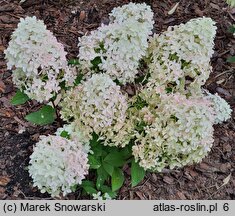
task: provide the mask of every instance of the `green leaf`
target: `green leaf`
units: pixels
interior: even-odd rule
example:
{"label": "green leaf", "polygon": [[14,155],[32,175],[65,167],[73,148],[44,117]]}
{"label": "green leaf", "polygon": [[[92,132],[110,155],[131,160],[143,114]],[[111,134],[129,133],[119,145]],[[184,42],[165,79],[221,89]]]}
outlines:
{"label": "green leaf", "polygon": [[112,165],[104,161],[103,161],[102,165],[105,171],[106,171],[111,177],[114,169],[114,167]]}
{"label": "green leaf", "polygon": [[80,64],[78,59],[70,59],[68,62],[69,65],[79,65]]}
{"label": "green leaf", "polygon": [[87,180],[83,180],[81,186],[82,187],[89,186],[90,187],[94,187],[94,185],[95,187],[94,182]]}
{"label": "green leaf", "polygon": [[18,89],[16,93],[11,100],[11,104],[14,105],[19,105],[23,104],[30,99],[26,94],[19,90]]}
{"label": "green leaf", "polygon": [[231,33],[235,33],[235,25],[229,27],[229,32]]}
{"label": "green leaf", "polygon": [[28,121],[35,124],[40,125],[44,125],[53,123],[55,119],[55,109],[52,107],[48,105],[44,105],[39,111],[28,114],[25,118]]}
{"label": "green leaf", "polygon": [[99,64],[103,63],[102,62],[101,58],[99,56],[95,57],[92,61],[91,59],[92,66],[93,65],[91,69],[94,70],[99,70]]}
{"label": "green leaf", "polygon": [[141,167],[140,168],[139,164],[134,161],[134,159],[132,160],[131,169],[131,179],[132,187],[133,187],[139,184],[144,178],[145,174],[145,170]]}
{"label": "green leaf", "polygon": [[124,165],[125,163],[125,161],[123,157],[120,153],[116,151],[117,152],[112,152],[107,155],[104,160],[106,162],[110,164],[115,167],[119,167]]}
{"label": "green leaf", "polygon": [[89,155],[88,158],[89,162],[88,162],[90,165],[90,169],[98,169],[101,165],[101,164],[93,155]]}
{"label": "green leaf", "polygon": [[103,178],[101,179],[107,180],[109,176],[108,175],[108,174],[102,166],[101,167],[97,169],[97,173],[99,177],[100,176]]}
{"label": "green leaf", "polygon": [[123,148],[120,152],[121,154],[124,159],[128,159],[128,158],[132,157],[132,149],[130,148],[129,150],[129,147],[130,143],[129,145]]}
{"label": "green leaf", "polygon": [[76,192],[76,191],[78,188],[78,184],[76,184],[72,186],[71,187],[72,192]]}
{"label": "green leaf", "polygon": [[140,110],[144,107],[148,105],[148,103],[139,96],[137,96],[137,98],[135,102],[134,101],[133,105],[136,109]]}
{"label": "green leaf", "polygon": [[96,146],[101,143],[100,142],[98,139],[99,139],[99,136],[95,133],[92,134],[92,140],[91,138],[90,143],[91,147]]}
{"label": "green leaf", "polygon": [[99,190],[100,188],[108,178],[109,177],[107,172],[105,171],[103,167],[99,167],[101,168],[97,169],[97,175],[96,186]]}
{"label": "green leaf", "polygon": [[102,192],[103,193],[108,193],[108,194],[112,199],[116,197],[117,195],[117,193],[112,191],[111,188],[105,185],[102,185],[100,188],[100,189]]}
{"label": "green leaf", "polygon": [[96,184],[97,189],[101,189],[99,188],[104,184],[105,180],[103,177],[98,175],[97,177]]}
{"label": "green leaf", "polygon": [[75,87],[76,86],[80,84],[82,80],[84,75],[83,74],[79,74],[76,78],[74,82]]}
{"label": "green leaf", "polygon": [[70,136],[68,132],[64,130],[64,132],[63,130],[60,134],[61,137],[65,138],[70,139]]}
{"label": "green leaf", "polygon": [[111,181],[112,187],[112,191],[115,191],[122,187],[122,186],[124,182],[124,175],[121,169],[119,168],[115,168],[113,172]]}
{"label": "green leaf", "polygon": [[86,192],[86,193],[90,195],[95,194],[97,194],[97,190],[93,187],[89,186],[83,186],[83,188]]}
{"label": "green leaf", "polygon": [[235,63],[235,56],[232,56],[228,58],[227,61],[227,62],[231,63]]}

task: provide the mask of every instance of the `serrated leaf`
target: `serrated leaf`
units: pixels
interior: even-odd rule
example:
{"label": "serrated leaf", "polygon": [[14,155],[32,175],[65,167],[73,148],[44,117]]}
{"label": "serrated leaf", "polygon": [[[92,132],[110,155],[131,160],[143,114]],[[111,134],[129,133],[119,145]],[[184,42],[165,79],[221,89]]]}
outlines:
{"label": "serrated leaf", "polygon": [[90,166],[90,169],[98,169],[101,165],[100,161],[97,160],[93,155],[89,155],[88,158],[89,162],[88,162]]}
{"label": "serrated leaf", "polygon": [[110,164],[115,167],[119,167],[124,165],[125,163],[125,161],[122,155],[118,152],[113,152],[109,153],[105,158],[104,161]]}
{"label": "serrated leaf", "polygon": [[25,118],[28,121],[35,124],[40,125],[45,125],[53,123],[55,119],[55,109],[52,107],[48,105],[44,105],[39,111],[28,114]]}
{"label": "serrated leaf", "polygon": [[19,105],[23,104],[29,100],[31,99],[26,95],[26,94],[19,90],[18,89],[16,93],[11,100],[11,104],[14,105]]}
{"label": "serrated leaf", "polygon": [[112,165],[104,161],[103,161],[102,165],[106,172],[107,172],[111,177],[114,169],[114,167]]}
{"label": "serrated leaf", "polygon": [[227,61],[227,62],[231,63],[235,63],[235,56],[232,56],[228,58]]}
{"label": "serrated leaf", "polygon": [[115,191],[122,187],[122,186],[124,182],[124,175],[121,169],[119,168],[115,168],[112,175],[111,181],[112,187],[112,191]]}
{"label": "serrated leaf", "polygon": [[145,174],[145,170],[141,167],[140,168],[139,164],[134,161],[134,160],[133,158],[131,165],[131,179],[132,187],[133,187],[139,184],[144,178]]}

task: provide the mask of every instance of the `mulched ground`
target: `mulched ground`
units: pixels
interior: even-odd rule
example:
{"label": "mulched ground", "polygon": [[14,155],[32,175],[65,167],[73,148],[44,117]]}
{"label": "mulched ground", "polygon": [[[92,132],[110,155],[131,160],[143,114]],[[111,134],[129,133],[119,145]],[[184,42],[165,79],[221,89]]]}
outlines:
{"label": "mulched ground", "polygon": [[[30,16],[34,15],[43,20],[48,27],[64,45],[69,58],[76,57],[78,50],[77,46],[78,37],[96,28],[102,23],[108,23],[108,14],[114,7],[131,2],[127,0],[88,0],[84,1],[68,0],[38,1],[28,0],[20,6],[19,1],[0,0],[0,199],[50,199],[47,194],[42,194],[32,186],[32,181],[28,175],[27,168],[29,156],[32,152],[33,145],[38,139],[39,135],[52,133],[57,127],[56,122],[53,126],[35,127],[24,120],[24,116],[28,113],[38,109],[38,104],[32,101],[23,106],[14,107],[10,105],[9,100],[15,92],[11,79],[11,73],[6,68],[3,52],[9,42],[11,33],[15,29],[20,17]],[[226,123],[215,127],[215,139],[214,146],[208,157],[204,159],[202,163],[176,170],[166,170],[162,173],[148,174],[143,182],[135,188],[130,188],[130,169],[125,169],[126,178],[125,185],[121,188],[118,199],[235,199],[235,123],[233,114],[233,118]],[[216,21],[218,29],[215,44],[215,53],[212,59],[213,72],[205,87],[213,93],[217,93],[228,101],[234,111],[235,107],[235,64],[226,63],[227,56],[235,55],[235,39],[228,29],[231,24],[235,24],[235,9],[229,9],[223,0],[181,0],[179,6],[173,15],[166,14],[179,0],[160,0],[132,1],[134,2],[145,2],[151,5],[155,15],[155,25],[154,32],[158,33],[165,30],[169,26],[187,22],[190,18],[206,16],[210,17]],[[79,191],[63,198],[67,199],[82,199],[87,197],[82,197]]]}

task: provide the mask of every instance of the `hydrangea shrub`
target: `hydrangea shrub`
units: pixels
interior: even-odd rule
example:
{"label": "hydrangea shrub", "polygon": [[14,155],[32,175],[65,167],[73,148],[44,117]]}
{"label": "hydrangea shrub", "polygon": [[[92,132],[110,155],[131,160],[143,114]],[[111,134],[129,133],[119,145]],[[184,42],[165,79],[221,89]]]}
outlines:
{"label": "hydrangea shrub", "polygon": [[[146,172],[161,172],[164,167],[172,169],[199,162],[209,153],[213,145],[213,125],[220,123],[229,119],[232,111],[227,102],[217,95],[213,95],[202,88],[209,76],[212,69],[210,62],[213,52],[214,40],[216,32],[215,22],[210,18],[205,17],[193,19],[186,23],[170,27],[164,32],[151,36],[153,27],[153,13],[149,5],[130,3],[121,7],[114,8],[109,15],[110,21],[108,25],[102,25],[97,29],[79,39],[79,51],[78,58],[68,61],[63,47],[41,21],[32,16],[21,20],[17,28],[13,33],[9,46],[5,52],[8,68],[12,70],[13,83],[20,89],[12,99],[14,105],[25,103],[29,98],[45,104],[39,111],[27,115],[26,119],[33,123],[42,125],[54,122],[56,113],[58,121],[61,125],[54,135],[42,136],[35,146],[29,162],[29,173],[34,183],[42,193],[46,192],[54,196],[64,196],[75,190],[80,189],[95,199],[112,199],[116,197],[118,189],[123,185],[125,178],[122,168],[127,165],[131,167],[131,186],[136,186],[144,177]],[[139,87],[131,97],[125,90],[129,83],[138,83]]]}

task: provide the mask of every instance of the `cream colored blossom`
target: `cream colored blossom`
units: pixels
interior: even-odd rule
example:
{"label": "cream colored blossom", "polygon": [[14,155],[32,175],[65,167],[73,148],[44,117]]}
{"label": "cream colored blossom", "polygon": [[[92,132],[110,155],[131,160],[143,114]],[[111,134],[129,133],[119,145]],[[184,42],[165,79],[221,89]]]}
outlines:
{"label": "cream colored blossom", "polygon": [[211,101],[213,109],[214,109],[215,113],[215,124],[219,124],[225,121],[226,121],[231,118],[232,109],[231,108],[227,102],[217,94],[217,93],[213,95],[214,94],[209,93],[208,91],[204,91],[205,97],[207,100]]}
{"label": "cream colored blossom", "polygon": [[202,17],[191,20],[185,24],[181,24],[177,26],[172,26],[168,27],[168,30],[159,35],[155,34],[150,42],[149,49],[149,68],[151,76],[150,82],[155,86],[163,86],[168,91],[178,92],[195,95],[200,94],[202,85],[204,85],[209,76],[210,72],[211,72],[210,59],[213,53],[214,40],[216,32],[215,22],[209,18]]}
{"label": "cream colored blossom", "polygon": [[40,102],[47,101],[60,91],[60,83],[64,81],[67,86],[71,86],[77,75],[72,68],[67,67],[66,53],[64,50],[63,45],[57,41],[57,40],[50,31],[46,29],[46,27],[42,21],[36,19],[36,17],[26,17],[25,19],[21,18],[19,23],[16,29],[13,33],[8,47],[4,52],[7,60],[7,65],[8,69],[13,69],[13,82],[17,87],[23,91],[32,99],[34,99]]}
{"label": "cream colored blossom", "polygon": [[[118,80],[122,83],[133,82],[138,72],[139,60],[145,56],[148,45],[147,41],[153,27],[153,14],[150,7],[145,4],[139,4],[129,3],[129,4],[114,9],[110,15],[111,21],[109,25],[103,25],[89,35],[84,36],[79,39],[79,56],[84,73],[90,74],[97,73],[97,70],[102,71],[109,75],[114,80]],[[94,64],[98,65],[94,70]]]}
{"label": "cream colored blossom", "polygon": [[128,134],[131,129],[131,127],[126,117],[127,105],[127,96],[122,93],[119,86],[112,81],[108,75],[104,74],[94,74],[92,77],[75,88],[70,91],[66,92],[66,96],[61,104],[62,109],[61,112],[62,118],[68,121],[72,120],[77,128],[86,136],[91,138],[93,132],[99,134],[101,139],[105,141],[105,145],[116,146],[125,146],[130,139]]}
{"label": "cream colored blossom", "polygon": [[53,196],[60,196],[61,191],[65,195],[72,192],[71,187],[78,184],[81,184],[83,180],[88,173],[89,166],[88,163],[88,156],[83,150],[82,144],[76,143],[67,139],[63,138],[59,136],[54,136],[50,135],[48,136],[41,136],[41,138],[34,148],[34,153],[30,156],[29,169],[30,176],[33,178],[34,186],[37,186],[42,193],[47,192]]}
{"label": "cream colored blossom", "polygon": [[[210,102],[204,99],[186,99],[185,96],[178,94],[172,95],[162,95],[159,97],[159,101],[154,107],[148,106],[148,113],[151,112],[151,116],[155,116],[155,119],[153,123],[141,119],[146,122],[143,130],[136,133],[137,138],[136,143],[133,147],[133,154],[135,158],[144,169],[147,169],[160,171],[164,168],[169,166],[170,168],[179,167],[196,162],[199,162],[207,155],[211,148],[213,143],[213,124],[214,120],[213,115],[213,111],[210,107]],[[142,110],[147,109],[145,106]]]}

